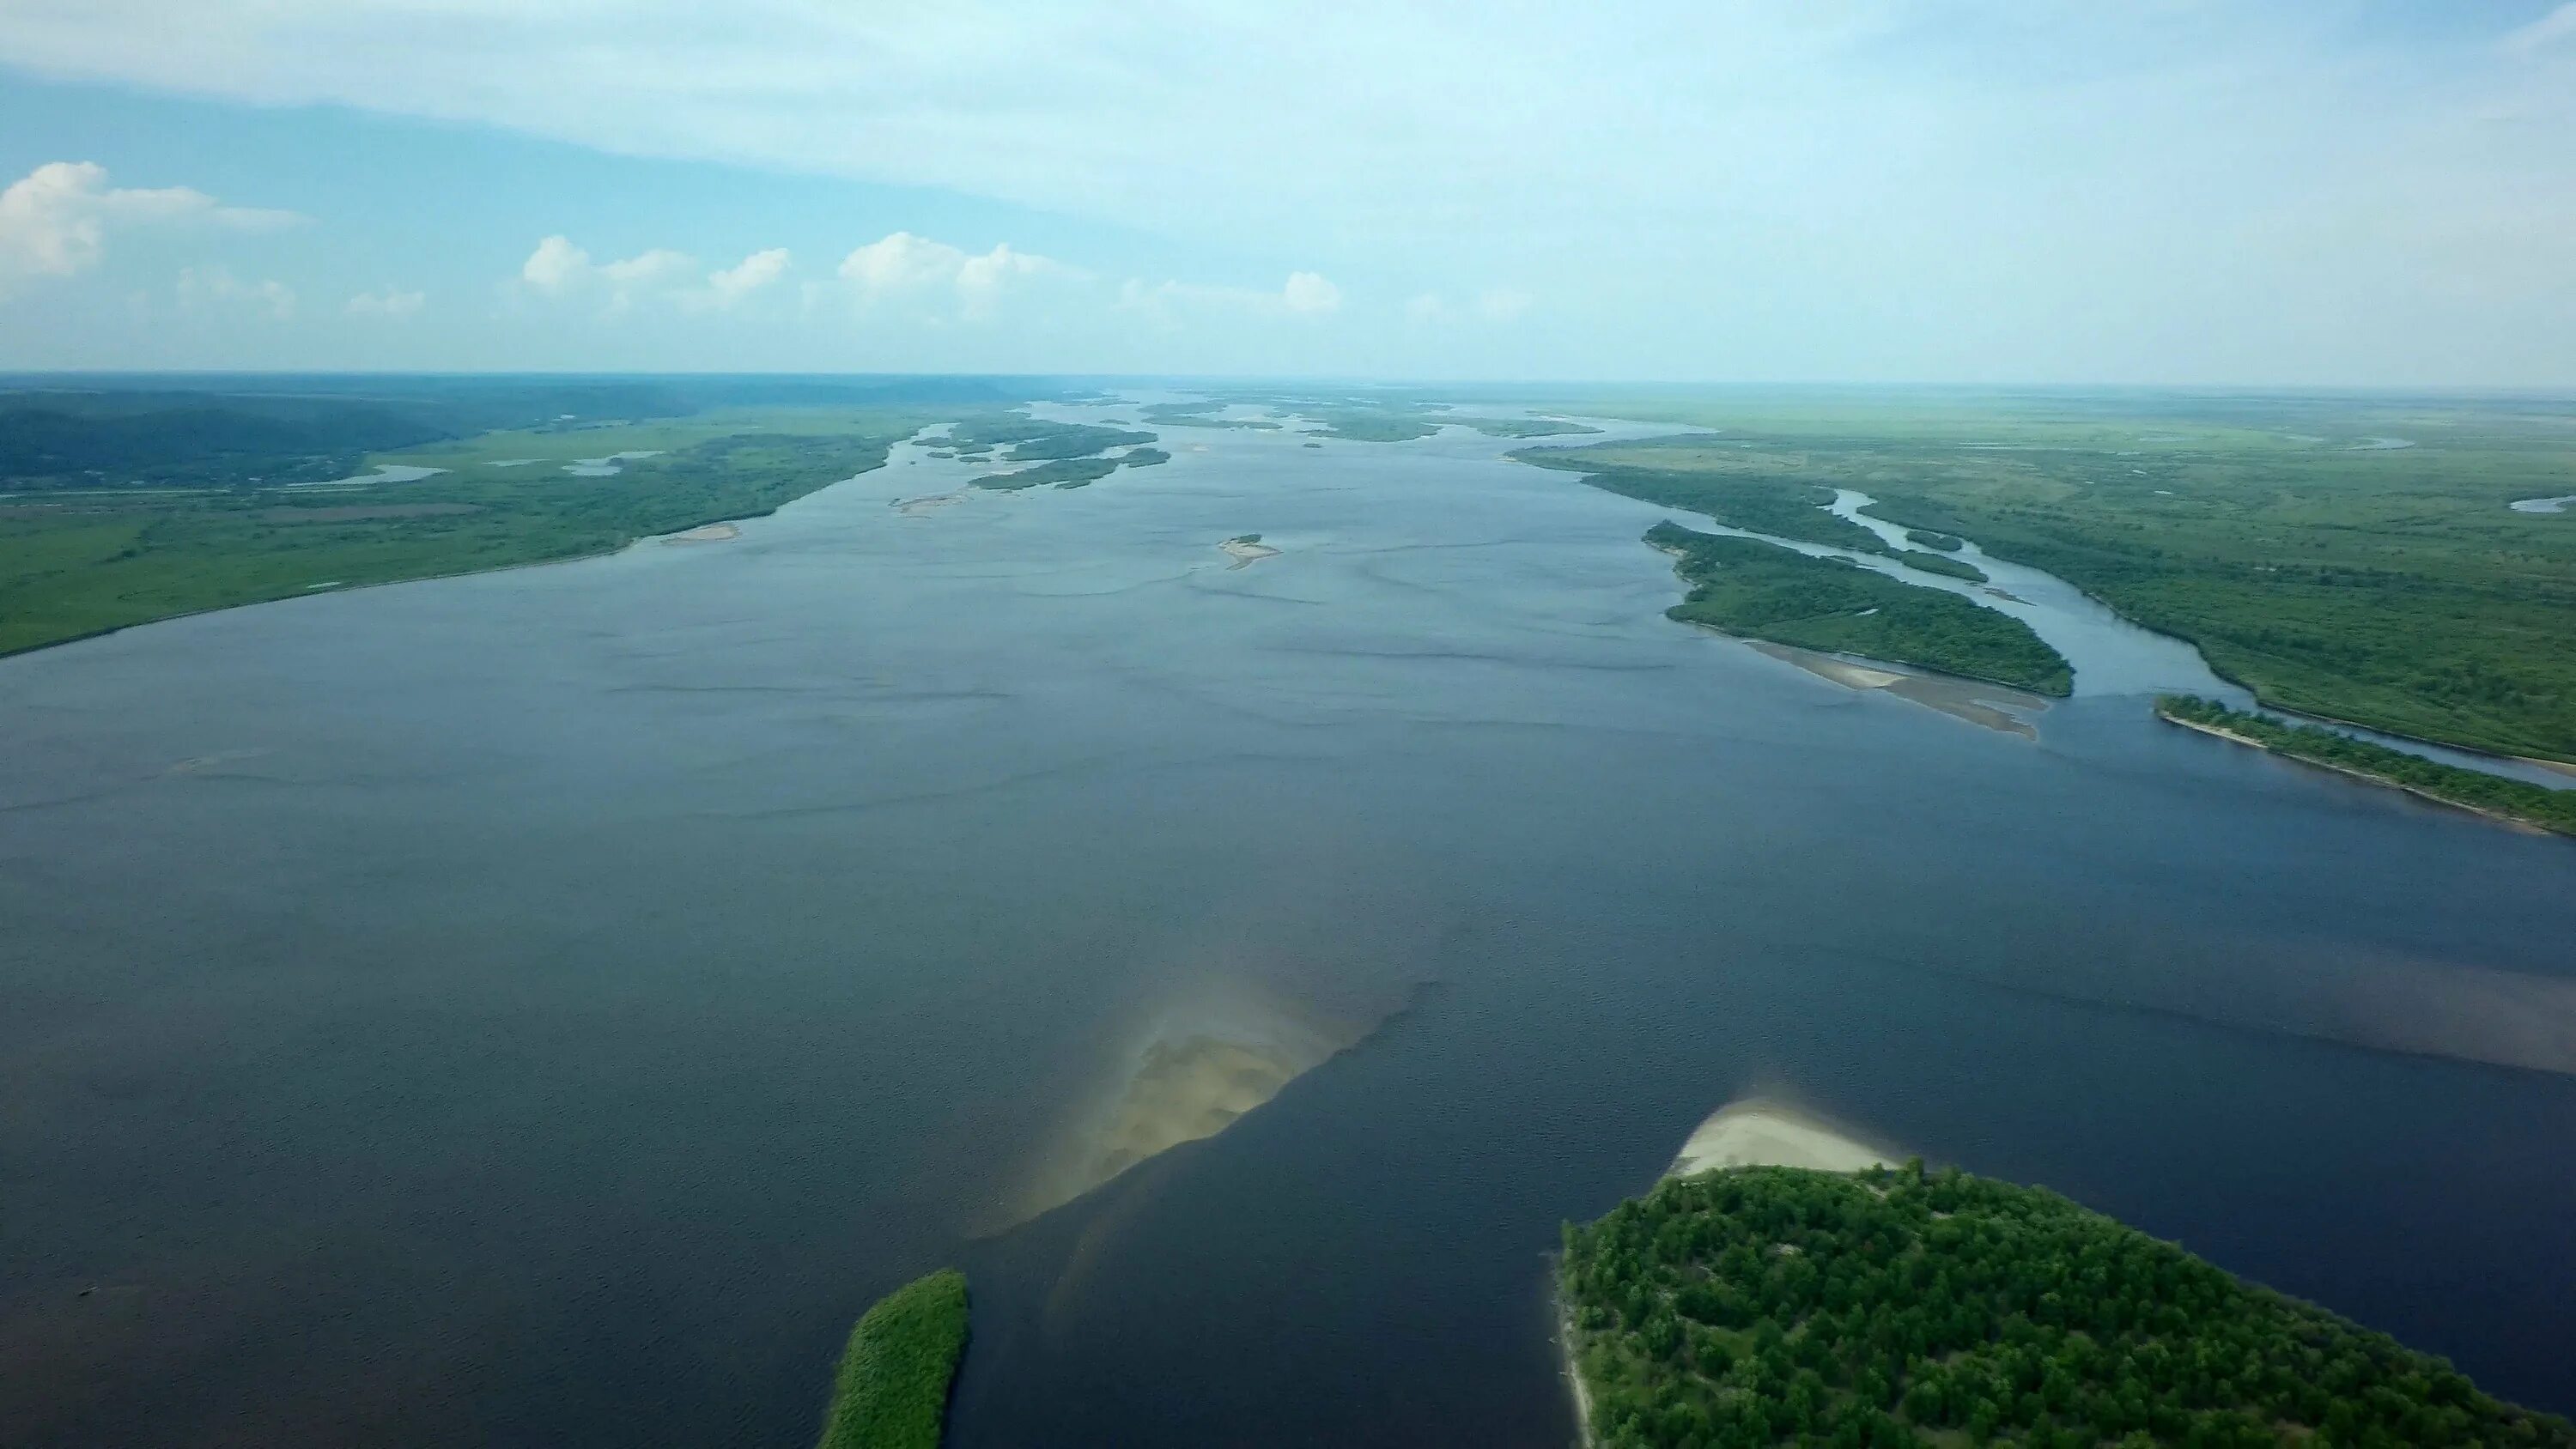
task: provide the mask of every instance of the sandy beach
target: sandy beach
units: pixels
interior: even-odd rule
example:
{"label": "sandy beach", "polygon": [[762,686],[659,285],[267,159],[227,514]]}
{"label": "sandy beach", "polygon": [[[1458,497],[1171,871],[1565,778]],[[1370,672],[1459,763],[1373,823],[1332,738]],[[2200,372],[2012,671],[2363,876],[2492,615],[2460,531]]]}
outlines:
{"label": "sandy beach", "polygon": [[2038,731],[2028,718],[2051,707],[2047,698],[2006,686],[1946,675],[1912,671],[1881,663],[1869,663],[1768,641],[1747,640],[1754,650],[1851,689],[1884,692],[1979,726],[2035,740]]}

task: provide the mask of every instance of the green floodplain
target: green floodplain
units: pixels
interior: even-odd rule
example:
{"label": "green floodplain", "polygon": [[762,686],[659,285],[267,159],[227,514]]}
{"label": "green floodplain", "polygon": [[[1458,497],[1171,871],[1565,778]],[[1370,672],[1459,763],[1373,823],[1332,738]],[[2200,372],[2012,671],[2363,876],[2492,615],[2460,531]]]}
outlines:
{"label": "green floodplain", "polygon": [[1857,1449],[1996,1444],[2052,1449],[2173,1445],[2199,1449],[2275,1449],[2279,1446],[2576,1446],[2567,1421],[2494,1400],[2449,1366],[2319,1308],[2240,1281],[2203,1260],[2049,1192],[1945,1171],[1926,1174],[1919,1163],[1850,1173],[1770,1166],[1736,1167],[1667,1181],[1591,1224],[1566,1226],[1559,1289],[1590,1442],[1611,1449],[1748,1449],[1779,1444]]}
{"label": "green floodplain", "polygon": [[1690,588],[1685,600],[1668,611],[1671,617],[1739,636],[1899,663],[2063,697],[2071,691],[2072,671],[2067,661],[2020,620],[1945,591],[1906,584],[1838,558],[1814,558],[1762,541],[1706,534],[1665,521],[1648,530],[1645,541],[1675,556],[1676,571]]}
{"label": "green floodplain", "polygon": [[[759,516],[838,480],[883,466],[892,445],[935,423],[951,423],[959,447],[1029,467],[976,480],[982,487],[1080,486],[1117,468],[1168,462],[1149,432],[1033,421],[1012,410],[1020,393],[943,386],[702,384],[698,391],[652,384],[454,383],[425,380],[398,397],[183,393],[0,393],[0,559],[0,655],[165,618],[315,592],[585,557],[713,522]],[[327,486],[380,467],[438,470],[407,482]],[[1129,449],[1117,460],[1093,456],[1109,446]],[[537,415],[532,426],[488,427]]]}
{"label": "green floodplain", "polygon": [[969,1303],[966,1278],[954,1269],[943,1269],[908,1284],[875,1303],[855,1324],[838,1368],[817,1449],[936,1449],[942,1439],[949,1398],[968,1337]]}
{"label": "green floodplain", "polygon": [[2312,725],[2303,725],[2254,712],[2238,711],[2196,696],[2169,695],[2158,698],[2156,710],[2163,719],[2340,772],[2362,776],[2424,797],[2487,815],[2576,836],[2576,789],[2561,790],[2444,763]]}
{"label": "green floodplain", "polygon": [[[1265,387],[1145,407],[1150,426],[1263,426],[1219,416],[1233,402],[1296,413],[1343,441],[1409,441],[1451,425],[1532,441],[1595,431],[1561,418],[1502,416],[1526,407],[1713,428],[1717,432],[1610,444],[1534,446],[1515,455],[1621,493],[1749,530],[1893,558],[1918,570],[1975,580],[1960,542],[2059,574],[2139,623],[2184,637],[2268,705],[2494,753],[2576,762],[2576,513],[2515,512],[2513,500],[2576,493],[2576,411],[2544,400],[2235,394],[1639,391],[1528,394]],[[925,424],[953,424],[937,455],[992,462],[981,487],[1078,486],[1169,458],[1149,430],[1032,421],[1015,404],[1068,392],[1010,379],[293,379],[227,393],[171,382],[0,390],[0,654],[163,617],[313,591],[576,557],[705,523],[754,515],[881,462],[886,448]],[[1891,617],[1873,582],[1836,579],[1836,590],[1872,593],[1841,626],[1771,616],[1769,638],[2049,689],[2023,644],[1949,625],[1950,604],[1907,598]],[[1913,546],[1896,547],[1822,507],[1837,486],[1867,492]],[[308,488],[382,464],[445,470],[398,486]],[[1731,587],[1701,602],[1697,620],[1721,627],[1754,606]],[[599,477],[565,473],[564,464],[621,453],[654,453]]]}
{"label": "green floodplain", "polygon": [[2576,493],[2576,408],[2549,400],[2262,395],[1846,393],[1548,395],[1563,410],[1715,428],[1717,433],[1522,454],[1528,461],[1584,472],[1599,486],[1759,532],[1884,553],[1885,544],[1816,506],[1837,486],[1870,494],[1873,514],[1906,527],[1927,551],[1964,536],[1991,554],[2056,573],[2141,624],[2191,640],[2218,671],[2277,707],[2494,753],[2576,762],[2576,520],[2576,514],[2515,512],[2512,501]]}

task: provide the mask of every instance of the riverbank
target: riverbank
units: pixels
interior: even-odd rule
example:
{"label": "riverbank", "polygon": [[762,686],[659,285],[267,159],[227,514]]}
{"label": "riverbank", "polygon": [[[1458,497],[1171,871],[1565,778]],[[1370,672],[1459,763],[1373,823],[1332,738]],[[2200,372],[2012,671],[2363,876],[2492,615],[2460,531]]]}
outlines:
{"label": "riverbank", "polygon": [[2196,732],[2262,750],[2514,826],[2576,836],[2576,791],[2563,791],[2435,761],[2318,727],[2292,724],[2259,714],[2237,711],[2192,695],[2160,695],[2154,708],[2159,719]]}
{"label": "riverbank", "polygon": [[1915,666],[2046,695],[2065,696],[2072,692],[2073,666],[2022,621],[1946,590],[1904,583],[1837,558],[1817,558],[1759,540],[1700,533],[1668,521],[1649,529],[1644,541],[1671,555],[1690,593],[1668,616],[1740,637]]}

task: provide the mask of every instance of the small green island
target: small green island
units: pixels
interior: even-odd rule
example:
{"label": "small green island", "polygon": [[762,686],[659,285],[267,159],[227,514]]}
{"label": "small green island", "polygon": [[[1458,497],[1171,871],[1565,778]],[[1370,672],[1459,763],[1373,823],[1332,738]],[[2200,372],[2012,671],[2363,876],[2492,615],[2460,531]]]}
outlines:
{"label": "small green island", "polygon": [[2060,697],[2070,693],[2073,675],[2070,663],[2020,620],[1938,588],[1909,585],[1840,559],[1812,557],[1756,540],[1704,534],[1667,521],[1650,528],[1644,540],[1676,558],[1675,570],[1691,588],[1685,600],[1668,611],[1670,617],[1737,636],[1927,668]]}
{"label": "small green island", "polygon": [[946,1268],[912,1282],[881,1299],[858,1320],[847,1343],[817,1449],[936,1449],[941,1440],[952,1385],[967,1339],[969,1315],[967,1284],[963,1274]]}
{"label": "small green island", "polygon": [[2046,1449],[2407,1445],[2572,1446],[2569,1423],[2487,1396],[2449,1365],[2317,1307],[2241,1281],[2192,1254],[2048,1192],[1921,1165],[1848,1171],[1740,1165],[1668,1180],[1589,1225],[1566,1225],[1558,1289],[1587,1444],[1612,1449],[1742,1449],[1783,1444],[1858,1449],[1997,1444]]}
{"label": "small green island", "polygon": [[2559,789],[2441,762],[2317,726],[2298,724],[2260,713],[2239,711],[2195,695],[2164,695],[2156,700],[2157,715],[2170,723],[2399,789],[2429,799],[2503,820],[2576,836],[2576,788]]}

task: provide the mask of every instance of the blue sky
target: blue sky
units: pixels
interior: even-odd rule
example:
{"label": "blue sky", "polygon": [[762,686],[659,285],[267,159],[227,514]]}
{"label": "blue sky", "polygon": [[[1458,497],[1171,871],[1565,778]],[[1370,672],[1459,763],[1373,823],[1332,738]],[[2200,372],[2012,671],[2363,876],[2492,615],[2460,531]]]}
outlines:
{"label": "blue sky", "polygon": [[968,370],[1768,381],[2576,386],[2576,4],[2162,1],[2132,5],[1826,0],[1811,4],[1403,5],[952,3],[413,0],[274,0],[254,8],[142,0],[10,0],[0,18],[0,367]]}

